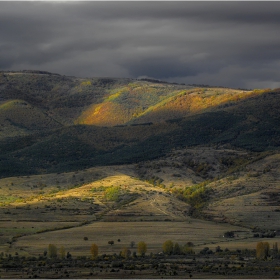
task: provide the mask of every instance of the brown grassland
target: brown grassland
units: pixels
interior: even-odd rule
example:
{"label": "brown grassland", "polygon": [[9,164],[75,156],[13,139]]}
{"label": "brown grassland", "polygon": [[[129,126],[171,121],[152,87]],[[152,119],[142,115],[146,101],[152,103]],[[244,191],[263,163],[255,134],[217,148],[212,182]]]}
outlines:
{"label": "brown grassland", "polygon": [[[257,242],[265,240],[272,245],[280,241],[280,236],[262,238],[254,237],[255,233],[280,230],[278,223],[280,216],[278,200],[279,154],[249,154],[245,151],[220,148],[198,147],[172,151],[167,157],[141,164],[91,168],[86,170],[66,173],[4,178],[0,180],[1,188],[0,230],[1,234],[2,269],[0,273],[2,278],[27,278],[31,277],[64,278],[66,275],[58,275],[62,269],[45,270],[27,271],[7,266],[5,256],[12,259],[22,257],[28,262],[40,257],[45,267],[57,265],[47,263],[55,260],[44,259],[43,255],[49,244],[55,244],[59,249],[62,245],[78,263],[65,263],[63,266],[70,278],[104,277],[151,278],[171,277],[188,278],[225,278],[230,277],[245,278],[265,277],[266,267],[261,270],[254,268],[256,259],[255,252]],[[179,189],[205,182],[205,176],[214,178],[206,183],[215,191],[209,198],[209,202],[198,212],[191,215],[191,205],[175,196]],[[194,255],[161,257],[162,245],[167,239],[182,246],[189,242],[193,243],[192,251]],[[137,252],[137,243],[143,240],[147,245],[146,259],[141,258]],[[277,266],[272,260],[263,262],[269,267],[269,277],[278,277]],[[232,170],[224,165],[225,158],[241,160],[238,171],[231,166]],[[98,245],[100,260],[91,260],[90,246],[94,243]],[[119,257],[120,252],[125,248],[129,248],[135,257],[126,259]],[[205,255],[201,253],[206,247],[213,251],[214,255]],[[110,191],[118,188],[117,198],[110,198]],[[156,175],[164,180],[159,182],[149,179]],[[234,232],[233,238],[223,236],[228,231]],[[88,267],[79,263],[84,258],[89,262]],[[196,165],[188,161],[189,157],[196,161]],[[216,252],[218,245],[224,253]],[[196,263],[188,264],[183,262],[190,262],[194,258]],[[125,267],[131,262],[131,270]],[[113,245],[107,243],[111,240],[115,241]],[[59,264],[64,260],[56,259]],[[224,174],[220,179],[217,174]],[[123,264],[118,268],[118,261]],[[225,255],[225,249],[230,252]],[[166,269],[159,269],[160,265]]]}

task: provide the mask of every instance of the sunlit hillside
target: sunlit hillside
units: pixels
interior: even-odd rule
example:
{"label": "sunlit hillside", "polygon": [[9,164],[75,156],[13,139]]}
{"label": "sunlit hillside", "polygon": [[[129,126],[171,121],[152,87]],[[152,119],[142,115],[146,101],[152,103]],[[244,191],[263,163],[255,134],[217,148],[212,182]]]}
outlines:
{"label": "sunlit hillside", "polygon": [[0,165],[1,177],[25,174],[33,174],[76,170],[100,165],[134,163],[157,158],[164,155],[175,148],[200,145],[228,145],[258,151],[277,148],[280,142],[279,117],[279,90],[257,90],[251,91],[221,88],[199,87],[128,79],[94,78],[83,79],[36,71],[26,71],[24,72],[2,72],[0,76],[1,91],[0,110],[0,142],[1,160]]}
{"label": "sunlit hillside", "polygon": [[165,99],[161,102],[149,108],[142,113],[138,115],[137,120],[135,117],[134,122],[138,123],[147,122],[152,122],[155,120],[160,121],[164,121],[169,119],[173,119],[185,117],[214,109],[214,111],[217,107],[228,106],[237,102],[251,97],[256,95],[256,93],[251,91],[238,90],[221,88],[195,88],[193,89],[180,91],[170,97]]}
{"label": "sunlit hillside", "polygon": [[76,122],[78,124],[85,124],[103,126],[110,126],[124,124],[155,122],[159,122],[184,117],[203,112],[207,110],[221,106],[229,106],[237,102],[263,93],[260,91],[250,91],[219,88],[192,88],[181,86],[152,84],[148,85],[141,82],[136,82],[124,87],[113,90],[109,96],[104,98],[103,103],[94,104],[88,109],[83,112]]}
{"label": "sunlit hillside", "polygon": [[[105,96],[101,103],[95,104],[88,109],[78,118],[77,123],[83,124],[87,124],[111,126],[115,125],[126,124],[133,120],[137,120],[141,116],[152,110],[161,104],[180,93],[183,88],[190,88],[186,86],[160,84],[156,83],[150,83],[142,81],[135,81],[125,86],[111,90],[108,96]],[[161,120],[155,118],[153,122],[157,122]]]}
{"label": "sunlit hillside", "polygon": [[[93,78],[84,79],[57,75],[46,72],[26,71],[28,72],[2,72],[0,76],[1,92],[0,104],[20,100],[31,106],[33,110],[25,110],[24,117],[19,125],[30,127],[30,119],[38,119],[37,127],[48,128],[57,127],[61,125],[86,124],[86,125],[109,126],[151,122],[155,123],[176,118],[184,117],[203,112],[209,109],[214,109],[218,106],[228,106],[237,102],[262,93],[262,92],[220,88],[198,87],[183,85],[127,79]],[[50,125],[48,120],[44,121],[36,117],[40,110],[45,117],[52,120],[54,124]],[[21,112],[14,113],[20,118]]]}

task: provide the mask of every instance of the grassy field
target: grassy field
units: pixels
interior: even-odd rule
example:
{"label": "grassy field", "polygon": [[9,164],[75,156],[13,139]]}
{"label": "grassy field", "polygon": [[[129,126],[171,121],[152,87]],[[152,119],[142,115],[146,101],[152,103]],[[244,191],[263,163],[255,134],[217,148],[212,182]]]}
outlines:
{"label": "grassy field", "polygon": [[[0,250],[6,253],[18,253],[28,255],[42,254],[50,242],[65,246],[73,255],[90,255],[89,247],[92,242],[97,243],[103,253],[118,253],[125,246],[129,246],[131,241],[138,242],[142,240],[147,243],[149,252],[159,252],[164,241],[170,239],[183,245],[189,241],[195,244],[194,250],[199,251],[205,247],[214,248],[218,246],[234,249],[247,248],[253,249],[259,239],[252,237],[254,233],[279,230],[278,222],[280,217],[278,202],[279,154],[262,155],[249,153],[241,150],[217,149],[206,147],[195,147],[197,148],[176,150],[164,158],[140,164],[105,167],[97,167],[75,172],[4,178],[0,180],[1,195],[0,222]],[[190,215],[191,205],[176,197],[176,191],[205,181],[205,177],[212,178],[205,185],[213,190],[208,202],[201,211],[201,215],[198,219]],[[236,237],[228,240],[222,237],[225,231],[236,231]],[[108,193],[117,190],[117,198],[110,199]],[[116,241],[113,246],[107,244],[110,239]],[[278,240],[277,236],[269,242]],[[89,238],[85,242],[84,237]],[[215,178],[219,174],[220,178]]]}
{"label": "grassy field", "polygon": [[[237,244],[237,249],[242,243],[242,239],[247,238],[252,236],[251,232],[240,227],[233,226],[229,226],[225,224],[217,224],[210,222],[190,219],[185,222],[173,222],[163,221],[157,222],[153,221],[149,222],[95,222],[89,225],[75,228],[62,230],[55,232],[48,232],[40,234],[23,237],[13,244],[13,249],[18,251],[22,249],[28,252],[32,255],[37,255],[43,252],[47,248],[50,243],[56,244],[58,247],[63,246],[75,256],[90,256],[90,245],[94,243],[98,244],[100,254],[109,254],[118,253],[125,247],[130,248],[131,241],[135,241],[136,246],[130,250],[138,252],[136,247],[139,241],[143,241],[148,245],[147,255],[151,252],[158,253],[162,251],[162,244],[167,240],[171,240],[182,245],[192,241],[197,248],[209,246],[213,247],[217,244]],[[240,232],[238,237],[233,240],[224,241],[223,234],[229,230]],[[109,245],[107,241],[114,240],[115,245]],[[84,241],[84,237],[88,237],[88,241]],[[241,247],[244,248],[244,243]]]}

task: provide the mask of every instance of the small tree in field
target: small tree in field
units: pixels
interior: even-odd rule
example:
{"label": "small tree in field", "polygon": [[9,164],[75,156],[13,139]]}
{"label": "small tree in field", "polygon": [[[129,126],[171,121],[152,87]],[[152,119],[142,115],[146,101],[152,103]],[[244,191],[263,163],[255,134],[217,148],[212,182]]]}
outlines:
{"label": "small tree in field", "polygon": [[50,258],[56,258],[57,256],[57,247],[53,244],[49,244],[48,249],[48,254]]}
{"label": "small tree in field", "polygon": [[145,242],[142,241],[138,243],[138,253],[142,256],[144,256],[147,250],[147,246]]}
{"label": "small tree in field", "polygon": [[173,242],[170,240],[168,240],[164,242],[163,245],[163,252],[166,254],[171,255],[173,251]]}
{"label": "small tree in field", "polygon": [[131,256],[131,251],[126,247],[122,249],[124,250],[121,251],[121,256],[127,259],[128,258]]}
{"label": "small tree in field", "polygon": [[278,247],[278,243],[276,242],[274,243],[273,244],[273,252],[277,254],[279,252]]}
{"label": "small tree in field", "polygon": [[63,260],[65,257],[65,250],[64,246],[61,246],[59,250],[60,254],[60,256]]}
{"label": "small tree in field", "polygon": [[268,242],[259,242],[257,243],[256,252],[256,258],[261,259],[266,259],[269,255],[269,251],[270,247]]}
{"label": "small tree in field", "polygon": [[278,244],[276,241],[274,244],[273,242],[272,248],[272,252],[271,252],[273,257],[279,258],[280,254],[279,253]]}
{"label": "small tree in field", "polygon": [[183,246],[181,250],[182,253],[187,254],[194,254],[194,252],[190,246],[189,247],[189,242],[184,245]]}
{"label": "small tree in field", "polygon": [[96,259],[96,258],[98,255],[98,247],[94,242],[91,246],[90,251],[91,251],[92,259]]}
{"label": "small tree in field", "polygon": [[181,249],[180,245],[176,242],[174,245],[173,249],[173,253],[176,255],[181,254]]}

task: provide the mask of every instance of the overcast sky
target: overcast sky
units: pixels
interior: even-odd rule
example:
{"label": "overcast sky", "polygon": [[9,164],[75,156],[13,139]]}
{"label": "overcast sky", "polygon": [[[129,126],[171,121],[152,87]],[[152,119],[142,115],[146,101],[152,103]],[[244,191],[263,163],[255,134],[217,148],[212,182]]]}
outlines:
{"label": "overcast sky", "polygon": [[82,77],[119,77],[136,78],[145,76],[175,82],[190,84],[196,83],[241,88],[275,88],[280,86],[280,2],[138,2],[0,2],[0,70],[21,70],[26,69],[43,70],[61,74]]}

